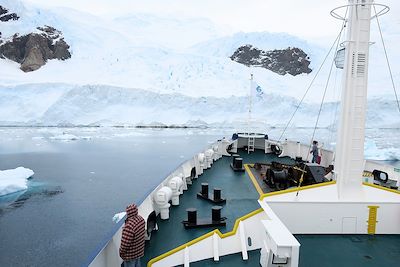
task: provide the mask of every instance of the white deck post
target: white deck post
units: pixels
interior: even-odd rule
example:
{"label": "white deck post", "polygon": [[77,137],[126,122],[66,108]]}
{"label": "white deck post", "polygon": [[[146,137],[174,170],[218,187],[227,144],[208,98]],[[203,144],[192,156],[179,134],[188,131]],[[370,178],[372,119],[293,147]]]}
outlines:
{"label": "white deck post", "polygon": [[184,252],[184,267],[189,267],[190,263],[189,252],[189,247],[185,247]]}
{"label": "white deck post", "polygon": [[213,235],[213,247],[214,257],[214,261],[219,261],[219,251],[218,236],[215,232]]}
{"label": "white deck post", "polygon": [[290,259],[290,265],[291,267],[295,267],[299,266],[299,253],[300,247],[296,246],[293,246],[292,249],[292,251]]}
{"label": "white deck post", "polygon": [[246,243],[245,232],[244,225],[242,221],[240,221],[239,224],[239,229],[240,239],[242,251],[242,259],[244,260],[248,260],[247,246]]}

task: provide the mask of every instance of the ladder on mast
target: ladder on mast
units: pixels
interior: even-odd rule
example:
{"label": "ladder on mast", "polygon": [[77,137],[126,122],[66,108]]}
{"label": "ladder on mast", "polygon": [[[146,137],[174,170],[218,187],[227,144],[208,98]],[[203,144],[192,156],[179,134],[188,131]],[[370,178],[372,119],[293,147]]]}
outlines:
{"label": "ladder on mast", "polygon": [[253,86],[254,88],[253,81],[253,75],[251,72],[250,80],[250,84],[249,101],[248,120],[248,135],[247,133],[248,139],[248,143],[247,150],[249,155],[250,153],[255,151],[255,138],[254,133],[251,133],[251,118],[252,106]]}
{"label": "ladder on mast", "polygon": [[249,152],[254,152],[255,150],[255,139],[254,134],[248,133],[248,145],[247,150],[249,155],[251,153]]}

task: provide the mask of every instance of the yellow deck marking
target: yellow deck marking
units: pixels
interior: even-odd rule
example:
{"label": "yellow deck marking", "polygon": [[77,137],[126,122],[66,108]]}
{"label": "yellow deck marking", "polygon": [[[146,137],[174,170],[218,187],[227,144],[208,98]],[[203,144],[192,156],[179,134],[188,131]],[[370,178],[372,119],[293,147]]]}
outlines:
{"label": "yellow deck marking", "polygon": [[372,172],[368,171],[364,171],[363,173],[363,177],[373,177],[373,176]]}
{"label": "yellow deck marking", "polygon": [[377,185],[364,182],[363,181],[363,185],[372,187],[383,190],[394,193],[399,194],[400,194],[400,191],[395,189],[392,189]]}
{"label": "yellow deck marking", "polygon": [[236,220],[233,228],[232,231],[223,234],[217,229],[203,235],[184,244],[171,250],[152,259],[147,263],[147,267],[151,267],[154,263],[159,261],[173,254],[186,248],[187,247],[199,242],[211,236],[215,233],[222,239],[236,234],[240,222],[258,214],[264,211],[262,208],[253,211],[243,216]]}
{"label": "yellow deck marking", "polygon": [[368,226],[367,230],[368,234],[374,235],[376,231],[377,215],[377,208],[378,210],[379,206],[368,206],[369,210],[368,222]]}
{"label": "yellow deck marking", "polygon": [[251,172],[249,165],[251,164],[244,164],[244,167],[252,182],[255,188],[259,194],[260,196],[264,194],[264,193],[253,174],[252,171]]}
{"label": "yellow deck marking", "polygon": [[336,181],[328,181],[330,182],[326,182],[315,184],[304,186],[291,188],[284,190],[271,192],[264,194],[261,197],[260,195],[260,200],[262,200],[266,197],[274,196],[277,195],[290,193],[304,190],[321,187],[331,185],[336,184]]}
{"label": "yellow deck marking", "polygon": [[[199,237],[181,245],[171,250],[152,259],[147,263],[147,267],[151,267],[154,263],[159,261],[169,256],[205,239],[211,236],[215,233],[222,239],[236,234],[240,221],[243,221],[264,211],[261,207],[258,209],[253,211],[241,217],[236,220],[232,231],[223,234],[217,229],[203,235]],[[252,166],[252,164],[244,164],[245,169],[251,180],[253,184],[260,196],[259,200],[262,200],[266,197],[294,192],[325,186],[332,185],[336,183],[336,181],[333,181],[316,184],[305,186],[297,187],[279,191],[276,191],[268,193],[264,193],[250,169],[249,166]]]}

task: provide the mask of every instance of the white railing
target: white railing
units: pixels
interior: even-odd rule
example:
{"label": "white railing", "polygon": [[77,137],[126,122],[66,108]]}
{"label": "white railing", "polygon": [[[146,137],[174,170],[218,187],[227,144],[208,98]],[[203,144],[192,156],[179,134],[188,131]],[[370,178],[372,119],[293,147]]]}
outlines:
{"label": "white railing", "polygon": [[[121,266],[122,260],[119,256],[119,250],[121,239],[122,229],[125,217],[111,230],[111,232],[92,254],[82,266],[101,267],[108,267]],[[199,165],[196,154],[193,158],[182,163],[172,172],[155,188],[151,191],[147,193],[145,198],[137,203],[138,205],[138,212],[146,221],[150,213],[154,212],[153,198],[153,194],[158,191],[162,187],[167,185],[170,179],[181,174],[185,177],[190,177],[191,175],[192,168],[196,168],[196,177],[203,172]],[[203,153],[208,149],[212,148],[216,144],[218,147],[218,159],[224,155],[227,155],[226,148],[231,142],[231,141],[224,139],[220,141],[215,142],[207,147],[203,152]]]}

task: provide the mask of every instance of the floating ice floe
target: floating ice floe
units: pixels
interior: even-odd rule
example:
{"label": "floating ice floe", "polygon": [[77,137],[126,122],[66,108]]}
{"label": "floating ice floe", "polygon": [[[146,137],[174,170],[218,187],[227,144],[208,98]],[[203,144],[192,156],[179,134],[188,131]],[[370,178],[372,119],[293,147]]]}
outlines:
{"label": "floating ice floe", "polygon": [[61,134],[63,135],[59,135],[50,137],[51,140],[68,141],[84,140],[88,140],[92,138],[88,136],[80,137],[77,136],[72,134]]}
{"label": "floating ice floe", "polygon": [[34,175],[34,172],[30,169],[22,167],[17,167],[19,168],[0,171],[0,196],[2,196],[6,195],[20,191],[25,190],[28,188],[27,184],[27,180]]}
{"label": "floating ice floe", "polygon": [[380,148],[378,148],[376,144],[371,140],[366,139],[365,144],[365,157],[369,159],[378,160],[399,160],[400,158],[400,150],[394,147]]}
{"label": "floating ice floe", "polygon": [[112,221],[113,219],[113,222],[117,223],[126,216],[126,212],[121,212],[119,213],[118,213],[114,215]]}
{"label": "floating ice floe", "polygon": [[139,136],[137,137],[143,136],[147,136],[147,134],[138,132],[130,131],[132,132],[116,133],[112,135],[115,137],[130,137],[134,136],[132,137]]}

